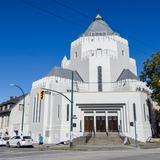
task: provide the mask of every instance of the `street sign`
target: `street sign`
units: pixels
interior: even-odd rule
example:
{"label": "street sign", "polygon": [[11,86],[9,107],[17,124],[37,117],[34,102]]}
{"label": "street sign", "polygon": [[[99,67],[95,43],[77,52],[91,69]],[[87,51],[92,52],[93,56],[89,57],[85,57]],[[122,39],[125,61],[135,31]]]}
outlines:
{"label": "street sign", "polygon": [[49,91],[45,91],[45,94],[51,95],[51,92]]}
{"label": "street sign", "polygon": [[76,127],[76,123],[73,123],[73,127]]}

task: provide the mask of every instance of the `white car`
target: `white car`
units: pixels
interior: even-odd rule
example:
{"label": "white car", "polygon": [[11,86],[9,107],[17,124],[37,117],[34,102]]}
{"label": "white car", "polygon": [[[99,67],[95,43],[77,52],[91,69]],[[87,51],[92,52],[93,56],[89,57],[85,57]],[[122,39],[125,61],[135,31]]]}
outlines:
{"label": "white car", "polygon": [[11,138],[7,141],[6,146],[9,147],[18,147],[19,148],[23,146],[24,148],[24,146],[28,146],[33,147],[33,138],[32,140],[31,136],[15,136]]}
{"label": "white car", "polygon": [[9,137],[0,137],[0,146],[6,146],[6,144],[9,139]]}

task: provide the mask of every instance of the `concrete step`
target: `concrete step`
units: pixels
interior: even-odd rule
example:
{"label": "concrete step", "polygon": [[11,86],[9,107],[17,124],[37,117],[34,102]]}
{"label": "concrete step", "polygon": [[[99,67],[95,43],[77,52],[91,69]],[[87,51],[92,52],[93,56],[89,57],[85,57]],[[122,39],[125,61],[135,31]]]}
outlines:
{"label": "concrete step", "polygon": [[73,144],[76,145],[81,145],[86,144],[86,136],[80,136],[82,137],[78,137],[74,139],[73,140]]}
{"label": "concrete step", "polygon": [[121,144],[123,143],[121,139],[118,134],[119,133],[109,133],[108,135],[105,133],[96,133],[95,138],[94,136],[89,140],[88,144],[93,145],[104,145],[115,144],[119,145],[117,144]]}

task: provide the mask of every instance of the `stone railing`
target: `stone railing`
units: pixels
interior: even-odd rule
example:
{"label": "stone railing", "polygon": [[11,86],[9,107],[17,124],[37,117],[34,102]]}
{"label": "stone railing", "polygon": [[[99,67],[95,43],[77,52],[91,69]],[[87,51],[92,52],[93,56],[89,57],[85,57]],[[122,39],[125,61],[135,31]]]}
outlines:
{"label": "stone railing", "polygon": [[113,58],[117,58],[118,55],[116,51],[108,49],[99,49],[95,50],[89,50],[85,52],[82,53],[82,60],[87,58],[90,57],[96,56],[97,57],[104,56],[108,56]]}
{"label": "stone railing", "polygon": [[[133,80],[122,80],[124,81],[112,82],[103,82],[100,84],[99,82],[99,85],[102,85],[102,92],[119,91],[123,91],[121,92],[126,91],[124,92],[129,91],[139,91],[146,92],[150,93],[151,91],[146,85],[144,82]],[[98,82],[92,82],[88,83],[85,83],[83,84],[85,89],[89,91],[94,92],[98,91]]]}

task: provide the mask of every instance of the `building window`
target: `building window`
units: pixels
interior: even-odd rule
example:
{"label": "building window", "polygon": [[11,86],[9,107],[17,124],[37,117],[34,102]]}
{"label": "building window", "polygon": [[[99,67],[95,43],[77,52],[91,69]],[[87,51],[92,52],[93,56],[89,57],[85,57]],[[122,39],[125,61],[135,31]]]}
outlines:
{"label": "building window", "polygon": [[40,99],[39,104],[39,121],[40,123],[41,115],[41,105],[42,101]]}
{"label": "building window", "polygon": [[67,104],[67,121],[69,121],[69,104]]}
{"label": "building window", "polygon": [[144,119],[146,122],[146,109],[145,104],[143,104],[144,114]]}
{"label": "building window", "polygon": [[9,109],[8,108],[8,106],[5,106],[5,110]]}
{"label": "building window", "polygon": [[58,104],[57,111],[57,115],[59,119],[60,116],[60,105]]}
{"label": "building window", "polygon": [[152,105],[149,99],[147,99],[148,112],[148,118],[150,123],[152,123],[151,114],[152,116],[151,112],[152,114],[152,108],[151,110],[152,106]]}
{"label": "building window", "polygon": [[75,53],[75,57],[76,59],[78,55],[76,51]]}
{"label": "building window", "polygon": [[80,132],[82,132],[82,120],[80,120]]}
{"label": "building window", "polygon": [[39,100],[39,94],[37,94],[37,99],[36,103],[37,101],[36,106],[36,122],[38,122],[38,108],[39,104],[38,106]]}
{"label": "building window", "polygon": [[122,50],[122,56],[126,55],[125,54],[124,50]]}
{"label": "building window", "polygon": [[34,97],[34,102],[33,103],[34,107],[33,112],[33,124],[35,121],[35,115],[36,103],[36,97]]}
{"label": "building window", "polygon": [[134,102],[133,105],[133,111],[134,121],[137,121],[136,112],[136,106]]}
{"label": "building window", "polygon": [[100,66],[99,65],[97,69],[98,71],[98,91],[102,91],[102,67]]}

